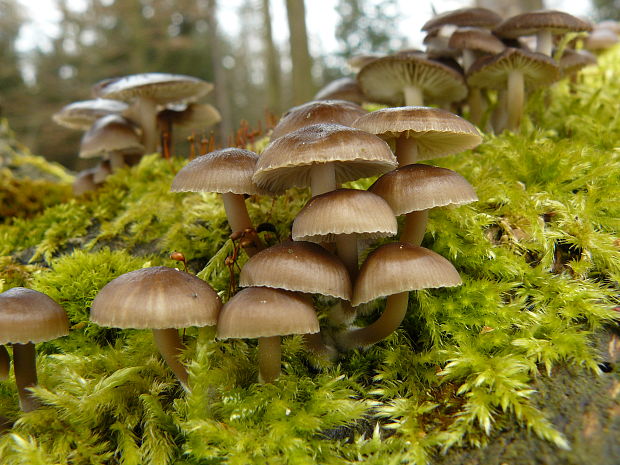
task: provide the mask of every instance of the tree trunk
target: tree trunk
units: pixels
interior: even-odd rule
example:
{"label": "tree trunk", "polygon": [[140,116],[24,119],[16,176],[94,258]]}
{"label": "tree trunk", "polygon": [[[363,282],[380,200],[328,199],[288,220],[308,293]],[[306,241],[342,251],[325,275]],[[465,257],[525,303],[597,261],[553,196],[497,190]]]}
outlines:
{"label": "tree trunk", "polygon": [[274,114],[278,114],[282,111],[280,94],[281,90],[281,85],[280,64],[277,49],[273,40],[271,23],[270,0],[262,0],[262,15],[263,25],[262,32],[264,51],[265,67],[266,65],[267,106],[268,110]]}
{"label": "tree trunk", "polygon": [[312,99],[315,89],[312,80],[312,61],[309,53],[308,42],[305,20],[305,8],[303,0],[286,0],[287,13],[289,29],[290,54],[292,63],[292,104],[297,105],[304,103]]}

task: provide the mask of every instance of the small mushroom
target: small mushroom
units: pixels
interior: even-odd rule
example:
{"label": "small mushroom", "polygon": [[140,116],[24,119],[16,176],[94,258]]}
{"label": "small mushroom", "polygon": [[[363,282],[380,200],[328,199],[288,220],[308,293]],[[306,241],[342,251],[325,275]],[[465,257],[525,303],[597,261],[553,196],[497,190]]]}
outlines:
{"label": "small mushroom", "polygon": [[0,294],[0,344],[12,344],[15,377],[22,411],[27,412],[34,410],[39,406],[38,402],[27,389],[37,384],[35,343],[46,341],[69,334],[69,323],[67,315],[63,308],[47,295],[37,291],[20,287],[15,287]]}
{"label": "small mushroom", "polygon": [[217,324],[217,338],[221,339],[238,338],[258,338],[259,383],[273,383],[281,373],[281,336],[296,334],[311,334],[319,332],[319,322],[309,297],[288,291],[264,287],[249,287],[240,291],[223,306]]}
{"label": "small mushroom", "polygon": [[178,333],[178,329],[193,326],[212,326],[216,324],[221,302],[215,291],[205,282],[193,275],[171,268],[158,266],[137,270],[121,275],[104,286],[94,300],[91,307],[90,320],[98,325],[118,328],[151,329],[156,344],[162,356],[186,390],[189,390],[187,370],[179,360],[179,356],[184,347]]}

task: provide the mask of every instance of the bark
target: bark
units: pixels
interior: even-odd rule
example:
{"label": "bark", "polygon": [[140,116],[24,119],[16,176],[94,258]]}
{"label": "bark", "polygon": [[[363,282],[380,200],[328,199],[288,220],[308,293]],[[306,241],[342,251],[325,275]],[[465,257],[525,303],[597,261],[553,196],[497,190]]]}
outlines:
{"label": "bark", "polygon": [[281,72],[278,52],[273,39],[271,21],[270,0],[262,0],[262,17],[263,25],[262,34],[264,50],[264,57],[266,70],[267,102],[267,106],[270,112],[278,115],[281,111],[281,98],[280,94],[281,88]]}
{"label": "bark", "polygon": [[315,90],[312,80],[312,61],[309,53],[308,40],[305,19],[305,8],[303,0],[286,0],[287,15],[288,19],[290,52],[292,64],[292,85],[293,99],[292,105],[297,105],[312,100]]}

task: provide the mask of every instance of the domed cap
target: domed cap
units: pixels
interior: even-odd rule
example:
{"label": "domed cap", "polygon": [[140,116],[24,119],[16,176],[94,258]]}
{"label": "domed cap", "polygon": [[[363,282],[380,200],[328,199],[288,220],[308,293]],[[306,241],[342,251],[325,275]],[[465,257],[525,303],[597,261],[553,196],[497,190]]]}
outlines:
{"label": "domed cap", "polygon": [[352,286],[348,272],[342,261],[322,247],[314,243],[302,241],[289,241],[263,250],[249,259],[242,269],[239,278],[239,285],[243,287],[252,286],[263,286],[307,293],[315,293],[350,300]]}
{"label": "domed cap", "polygon": [[449,261],[440,255],[428,249],[401,242],[395,242],[380,246],[370,254],[362,265],[354,289],[353,298],[351,303],[354,307],[381,297],[409,291],[430,288],[448,287],[460,285],[462,281],[457,271]]}
{"label": "domed cap", "polygon": [[193,101],[205,95],[212,90],[213,85],[200,79],[185,75],[162,73],[145,73],[104,80],[94,86],[93,91],[98,97],[127,101],[140,97],[146,97],[162,105],[169,103]]}
{"label": "domed cap", "polygon": [[92,303],[90,317],[91,321],[102,326],[141,329],[156,329],[179,328],[194,326],[210,326],[216,324],[221,302],[215,291],[205,282],[193,275],[168,267],[158,266],[133,271],[119,276],[103,287]]}
{"label": "domed cap", "polygon": [[553,10],[541,10],[523,13],[512,17],[505,20],[495,28],[494,33],[501,37],[508,38],[515,38],[526,35],[531,35],[543,30],[547,30],[554,34],[564,34],[570,32],[583,32],[592,30],[591,24],[565,12]]}
{"label": "domed cap", "polygon": [[294,240],[304,240],[314,242],[334,242],[337,235],[346,234],[357,234],[360,239],[374,239],[392,236],[397,233],[397,224],[395,216],[388,204],[379,196],[367,191],[351,189],[339,189],[334,191],[313,197],[302,209],[294,220],[292,228],[292,236]]}
{"label": "domed cap", "polygon": [[83,135],[80,147],[80,158],[91,158],[99,156],[109,152],[144,153],[144,147],[141,142],[140,133],[138,127],[120,115],[107,115],[97,120],[87,132]]}
{"label": "domed cap", "polygon": [[125,103],[117,100],[105,99],[90,100],[75,102],[65,106],[51,117],[58,124],[72,129],[83,130],[88,130],[97,119],[110,114],[122,114],[129,106]]}
{"label": "domed cap", "polygon": [[470,183],[463,177],[454,171],[444,168],[421,164],[414,164],[399,168],[382,176],[368,189],[383,198],[390,206],[397,216],[414,211],[420,211],[442,206],[467,204],[478,200],[476,193]]}
{"label": "domed cap", "polygon": [[370,101],[396,106],[401,106],[405,103],[404,88],[412,86],[420,89],[425,99],[437,103],[448,103],[464,99],[467,94],[467,88],[462,74],[450,67],[426,58],[418,53],[401,53],[380,58],[369,63],[360,70],[357,76],[358,81],[363,92]]}
{"label": "domed cap", "polygon": [[203,191],[208,192],[244,194],[266,194],[267,192],[257,187],[252,181],[258,157],[254,152],[237,148],[227,148],[208,153],[191,161],[177,173],[172,184],[171,191],[176,192],[190,191],[197,192]]}
{"label": "domed cap", "polygon": [[18,343],[22,344],[43,342],[69,334],[69,322],[65,310],[52,299],[43,293],[34,290],[21,287],[15,287],[0,294],[0,344]]}
{"label": "domed cap", "polygon": [[492,54],[501,53],[506,47],[502,41],[486,29],[474,28],[460,28],[454,31],[450,37],[448,45],[452,48],[462,50],[469,50]]}
{"label": "domed cap", "polygon": [[221,116],[215,107],[209,104],[192,103],[181,109],[168,108],[159,112],[156,119],[161,122],[166,121],[178,126],[188,128],[201,128],[211,126],[221,121]]}
{"label": "domed cap", "polygon": [[260,156],[253,179],[257,185],[272,192],[280,192],[290,187],[303,187],[310,186],[310,169],[313,164],[333,163],[335,170],[336,182],[341,183],[384,173],[397,167],[397,161],[387,144],[375,135],[356,129],[334,124],[315,124],[292,132],[271,142]]}
{"label": "domed cap", "polygon": [[502,89],[506,87],[507,80],[511,71],[518,70],[523,72],[525,88],[532,89],[551,84],[559,79],[559,68],[553,59],[543,54],[514,48],[507,48],[503,53],[494,56],[484,57],[477,60],[468,71],[467,78],[468,84],[475,87]]}
{"label": "domed cap", "polygon": [[289,133],[307,126],[320,123],[337,124],[345,126],[351,126],[354,121],[361,116],[368,112],[358,105],[344,100],[319,100],[305,103],[305,104],[292,108],[285,113],[273,130],[271,137],[272,141]]}
{"label": "domed cap", "polygon": [[577,72],[585,67],[595,65],[597,64],[597,57],[586,50],[577,50],[565,49],[560,60],[559,66],[561,71],[564,76],[570,75]]}
{"label": "domed cap", "polygon": [[422,27],[422,31],[430,31],[448,25],[452,25],[460,27],[492,28],[498,25],[502,20],[501,16],[494,12],[485,8],[475,7],[473,8],[464,8],[453,10],[437,15],[426,22]]}
{"label": "domed cap", "polygon": [[586,40],[584,45],[586,49],[596,52],[599,52],[610,48],[616,44],[619,40],[618,36],[615,32],[610,29],[604,28],[595,28],[588,36]]}
{"label": "domed cap", "polygon": [[314,98],[316,100],[324,100],[335,99],[349,101],[361,105],[366,99],[362,92],[356,79],[349,77],[343,77],[330,82],[317,92]]}
{"label": "domed cap", "polygon": [[310,298],[304,295],[283,290],[264,287],[249,287],[240,291],[224,305],[221,311],[217,325],[217,338],[221,339],[236,338],[256,338],[297,334],[307,334],[316,333],[320,331],[318,319]]}
{"label": "domed cap", "polygon": [[444,110],[430,107],[398,107],[381,109],[364,115],[354,123],[354,127],[375,134],[388,141],[403,136],[415,139],[417,148],[416,159],[421,160],[443,157],[475,147],[481,143],[482,137],[476,128],[466,120],[454,114]]}

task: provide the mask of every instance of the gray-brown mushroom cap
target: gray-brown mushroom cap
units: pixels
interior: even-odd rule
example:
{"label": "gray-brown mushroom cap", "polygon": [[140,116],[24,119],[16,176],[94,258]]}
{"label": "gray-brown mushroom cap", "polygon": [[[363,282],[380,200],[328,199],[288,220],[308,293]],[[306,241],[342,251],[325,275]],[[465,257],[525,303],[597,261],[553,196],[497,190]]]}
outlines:
{"label": "gray-brown mushroom cap", "polygon": [[525,88],[532,89],[551,84],[559,79],[559,68],[553,59],[545,55],[514,48],[508,48],[500,54],[478,59],[467,72],[467,81],[469,85],[476,87],[498,89],[502,89],[506,87],[509,73],[514,70],[518,70],[523,73]]}
{"label": "gray-brown mushroom cap", "polygon": [[452,113],[441,109],[429,107],[415,107],[407,106],[381,109],[364,115],[354,123],[354,127],[375,134],[388,141],[395,139],[403,135],[409,138],[415,139],[417,147],[417,160],[423,160],[446,156],[476,147],[482,140],[480,133],[470,122]]}
{"label": "gray-brown mushroom cap", "polygon": [[239,285],[243,287],[254,286],[263,286],[307,293],[315,293],[350,300],[352,288],[351,281],[347,270],[342,261],[322,247],[314,243],[303,241],[289,241],[271,247],[260,252],[251,258],[242,268],[239,279]]}
{"label": "gray-brown mushroom cap", "polygon": [[295,218],[292,228],[292,236],[294,240],[303,240],[313,242],[334,242],[337,236],[355,234],[361,239],[374,239],[392,236],[397,233],[397,224],[395,216],[388,204],[379,196],[367,191],[351,189],[340,189],[313,197],[302,209]]}
{"label": "gray-brown mushroom cap", "polygon": [[119,276],[103,287],[92,303],[90,317],[91,321],[102,326],[141,329],[157,329],[180,328],[195,326],[211,326],[216,324],[221,302],[215,291],[205,282],[193,275],[168,267],[159,266],[132,271]]}
{"label": "gray-brown mushroom cap", "polygon": [[519,14],[505,20],[494,29],[494,33],[501,37],[508,38],[517,38],[521,36],[535,34],[543,29],[548,30],[553,34],[564,34],[568,32],[579,32],[592,30],[591,24],[565,12],[554,10],[540,10]]}
{"label": "gray-brown mushroom cap", "polygon": [[128,101],[138,97],[146,97],[153,100],[161,105],[173,102],[188,102],[193,101],[205,95],[212,90],[213,84],[191,76],[163,73],[142,73],[103,81],[94,87],[97,96],[113,99]]}
{"label": "gray-brown mushroom cap", "polygon": [[14,343],[18,344],[37,343],[46,341],[69,334],[69,322],[65,310],[50,297],[38,291],[21,287],[15,287],[0,294],[0,344]]}
{"label": "gray-brown mushroom cap", "polygon": [[319,332],[319,322],[309,296],[279,289],[264,287],[249,287],[240,291],[224,305],[221,311],[217,325],[217,338],[221,339],[236,338],[259,338],[297,334],[311,334]]}
{"label": "gray-brown mushroom cap", "polygon": [[69,104],[64,107],[52,116],[53,120],[58,124],[72,129],[83,130],[88,130],[97,119],[110,114],[121,114],[129,107],[126,103],[116,100],[99,98],[91,100],[80,101]]}
{"label": "gray-brown mushroom cap", "polygon": [[446,25],[452,25],[460,27],[469,27],[492,28],[498,25],[502,21],[502,17],[491,10],[485,8],[477,7],[473,8],[469,7],[449,11],[440,14],[427,21],[422,27],[421,31],[431,31]]}
{"label": "gray-brown mushroom cap", "polygon": [[298,129],[315,124],[325,123],[330,124],[337,124],[350,127],[355,120],[368,112],[358,105],[344,100],[316,100],[292,108],[285,113],[274,128],[270,140],[274,140]]}
{"label": "gray-brown mushroom cap", "polygon": [[390,206],[397,216],[416,211],[426,210],[436,207],[451,205],[461,205],[473,202],[478,200],[476,193],[470,183],[459,174],[449,169],[421,164],[414,164],[399,168],[382,176],[368,189],[383,198]]}
{"label": "gray-brown mushroom cap", "polygon": [[90,158],[100,156],[106,153],[112,152],[135,153],[144,153],[144,147],[141,142],[140,132],[139,128],[128,120],[121,116],[112,114],[98,119],[87,132],[83,135],[80,148],[80,158]]}
{"label": "gray-brown mushroom cap", "polygon": [[489,31],[485,29],[473,28],[459,28],[451,35],[448,43],[449,47],[461,50],[469,50],[486,53],[493,54],[501,53],[506,47],[503,42]]}
{"label": "gray-brown mushroom cap", "polygon": [[383,245],[371,253],[362,265],[354,287],[352,305],[356,306],[378,298],[409,291],[429,288],[448,287],[460,285],[462,281],[457,271],[449,261],[440,255],[428,249],[402,242],[395,242]]}
{"label": "gray-brown mushroom cap", "polygon": [[426,100],[436,103],[448,103],[464,99],[467,94],[467,88],[462,74],[450,67],[429,59],[425,58],[418,53],[401,53],[380,58],[369,63],[359,71],[357,78],[363,93],[368,96],[368,100],[395,106],[401,106],[406,103],[405,98],[405,89],[412,86],[420,89]]}
{"label": "gray-brown mushroom cap", "polygon": [[362,92],[356,79],[349,77],[343,77],[330,82],[318,91],[314,98],[316,100],[335,99],[349,101],[361,105],[366,99]]}
{"label": "gray-brown mushroom cap", "polygon": [[176,192],[207,192],[245,194],[267,194],[268,192],[258,187],[253,183],[252,179],[258,159],[258,155],[248,150],[237,148],[227,148],[208,153],[191,161],[177,173],[172,183],[171,191]]}
{"label": "gray-brown mushroom cap", "polygon": [[387,144],[375,135],[356,129],[334,124],[315,124],[292,132],[271,142],[260,156],[252,179],[258,186],[273,192],[281,192],[290,187],[307,187],[311,184],[310,169],[314,164],[324,165],[330,163],[334,165],[336,182],[341,183],[384,173],[397,167],[397,161]]}

